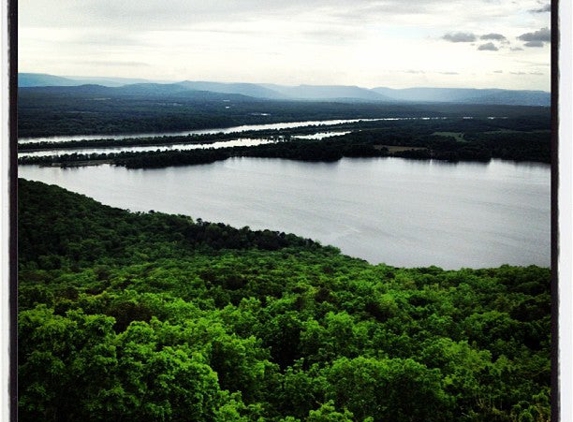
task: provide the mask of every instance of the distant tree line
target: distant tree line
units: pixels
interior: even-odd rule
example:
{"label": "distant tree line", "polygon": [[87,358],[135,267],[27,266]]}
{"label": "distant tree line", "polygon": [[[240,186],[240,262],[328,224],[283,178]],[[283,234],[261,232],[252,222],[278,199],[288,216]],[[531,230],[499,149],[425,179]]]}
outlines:
{"label": "distant tree line", "polygon": [[[452,161],[488,161],[493,158],[521,161],[551,162],[551,134],[550,130],[522,132],[515,131],[507,132],[500,131],[490,132],[465,132],[462,141],[453,136],[437,132],[429,133],[428,127],[421,133],[412,129],[399,128],[395,129],[382,128],[359,130],[343,135],[316,140],[299,139],[292,137],[290,133],[283,134],[279,131],[275,131],[274,142],[248,147],[233,147],[214,149],[175,150],[163,151],[79,154],[65,154],[58,156],[33,156],[19,158],[19,164],[31,164],[73,166],[95,161],[108,162],[130,168],[154,168],[185,165],[204,164],[239,156],[250,157],[279,158],[306,161],[336,161],[344,157],[384,157],[393,156],[414,159],[434,159]],[[395,151],[390,148],[393,146],[403,147]]]}
{"label": "distant tree line", "polygon": [[[120,92],[95,86],[85,86],[70,90],[65,87],[31,88],[19,88],[18,93],[18,132],[20,137],[32,137],[103,134],[146,133],[229,127],[250,124],[337,119],[346,119],[390,117],[438,117],[447,116],[456,117],[471,116],[479,118],[490,116],[523,117],[526,125],[529,115],[540,115],[547,119],[551,111],[545,107],[445,104],[390,104],[357,102],[353,103],[333,102],[287,101],[259,100],[247,97],[229,96],[230,100],[221,95],[210,98],[177,96],[155,93],[147,95],[125,95]],[[177,106],[165,106],[176,102]]]}

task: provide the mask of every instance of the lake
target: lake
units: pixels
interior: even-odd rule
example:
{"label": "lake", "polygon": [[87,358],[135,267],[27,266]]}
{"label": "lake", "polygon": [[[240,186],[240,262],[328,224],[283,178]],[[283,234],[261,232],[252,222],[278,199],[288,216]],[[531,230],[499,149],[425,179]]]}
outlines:
{"label": "lake", "polygon": [[188,215],[208,221],[227,223],[237,227],[265,228],[293,233],[339,247],[343,253],[377,263],[408,267],[436,265],[446,269],[495,267],[504,264],[550,266],[550,166],[544,164],[518,163],[496,160],[486,163],[450,163],[433,160],[420,161],[395,158],[343,159],[334,163],[310,163],[276,159],[234,158],[212,164],[149,170],[133,170],[107,165],[64,169],[57,167],[19,166],[19,177],[51,183],[89,196],[105,204],[137,211],[151,210]]}

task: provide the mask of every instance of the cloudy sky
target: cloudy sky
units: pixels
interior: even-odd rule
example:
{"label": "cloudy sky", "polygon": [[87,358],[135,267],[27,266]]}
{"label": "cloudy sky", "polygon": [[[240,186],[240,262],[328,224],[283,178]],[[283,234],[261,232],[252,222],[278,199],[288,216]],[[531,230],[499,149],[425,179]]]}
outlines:
{"label": "cloudy sky", "polygon": [[19,71],[74,76],[100,76],[142,78],[167,81],[194,80],[276,83],[289,85],[308,84],[333,84],[399,88],[422,86],[524,89],[550,90],[550,0],[380,0],[50,0],[25,0],[19,2]]}

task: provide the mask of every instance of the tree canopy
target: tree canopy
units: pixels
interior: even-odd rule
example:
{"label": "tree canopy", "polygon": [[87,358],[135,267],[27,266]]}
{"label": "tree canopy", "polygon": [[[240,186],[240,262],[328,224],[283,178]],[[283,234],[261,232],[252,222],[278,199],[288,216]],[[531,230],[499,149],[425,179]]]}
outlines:
{"label": "tree canopy", "polygon": [[37,182],[19,180],[19,418],[23,421],[109,421],[132,420],[167,421],[274,421],[278,422],[359,421],[548,421],[550,417],[551,329],[550,269],[532,266],[448,271],[437,268],[397,268],[344,256],[336,249],[291,234],[254,230],[155,212],[135,213],[104,206],[89,198]]}

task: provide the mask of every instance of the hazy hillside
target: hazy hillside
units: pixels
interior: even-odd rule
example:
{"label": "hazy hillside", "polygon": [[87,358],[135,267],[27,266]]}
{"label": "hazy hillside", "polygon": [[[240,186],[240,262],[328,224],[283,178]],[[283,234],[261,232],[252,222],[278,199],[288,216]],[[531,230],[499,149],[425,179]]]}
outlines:
{"label": "hazy hillside", "polygon": [[421,88],[393,89],[384,87],[372,88],[373,91],[384,95],[397,101],[422,102],[448,102],[457,103],[523,105],[536,106],[550,106],[550,94],[542,91],[520,91],[496,89],[474,89],[452,88]]}
{"label": "hazy hillside", "polygon": [[162,83],[133,79],[111,78],[66,78],[43,74],[20,73],[19,78],[19,88],[50,86],[102,85],[108,87],[120,87],[121,91],[115,92],[133,95],[183,95],[187,92],[207,92],[219,94],[238,95],[259,99],[284,100],[393,103],[402,102],[425,103],[429,102],[498,105],[551,106],[551,93],[540,91],[491,89],[425,88],[394,89],[383,87],[369,89],[356,86],[321,85],[308,85],[290,86],[271,84],[237,83],[225,83],[205,81],[186,81],[175,83]]}
{"label": "hazy hillside", "polygon": [[353,100],[394,102],[394,100],[371,90],[356,86],[316,85],[282,86],[284,85],[264,85],[293,99],[316,100]]}
{"label": "hazy hillside", "polygon": [[54,86],[71,86],[78,85],[78,82],[71,79],[52,75],[45,74],[27,73],[18,73],[18,87],[31,87]]}
{"label": "hazy hillside", "polygon": [[152,83],[159,82],[138,78],[126,78],[104,77],[80,77],[72,76],[63,77],[46,74],[32,73],[18,73],[18,87],[32,87],[55,86],[76,86],[88,84],[93,85],[101,85],[111,87],[117,87],[129,84],[146,83]]}
{"label": "hazy hillside", "polygon": [[262,85],[247,83],[225,83],[202,81],[185,81],[177,84],[187,89],[213,92],[231,94],[239,94],[252,97],[270,99],[288,99],[288,96],[277,91],[266,87]]}
{"label": "hazy hillside", "polygon": [[134,97],[144,99],[175,99],[180,98],[190,100],[217,101],[221,101],[225,99],[232,99],[236,101],[245,100],[254,100],[255,98],[237,94],[228,94],[204,90],[193,90],[179,84],[137,83],[139,84],[131,84],[115,87],[106,86],[97,84],[87,84],[67,86],[40,86],[20,87],[19,93],[21,98],[28,99],[32,98],[41,99],[51,98],[55,99],[76,98],[81,97],[91,102],[97,98],[89,98],[95,96],[104,96],[109,98],[100,98],[100,100],[112,98],[121,98]]}

